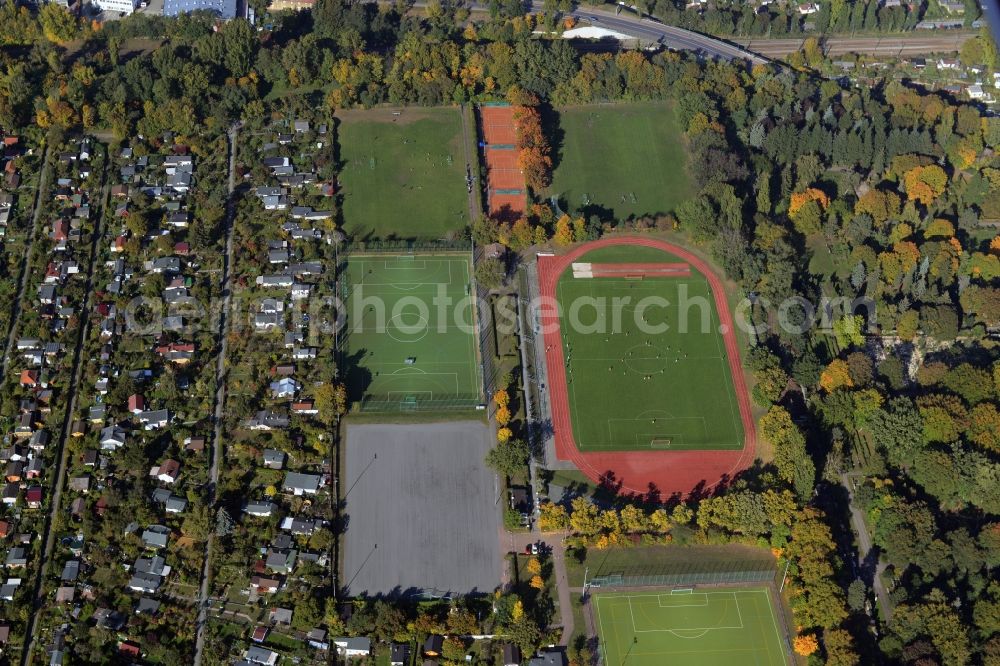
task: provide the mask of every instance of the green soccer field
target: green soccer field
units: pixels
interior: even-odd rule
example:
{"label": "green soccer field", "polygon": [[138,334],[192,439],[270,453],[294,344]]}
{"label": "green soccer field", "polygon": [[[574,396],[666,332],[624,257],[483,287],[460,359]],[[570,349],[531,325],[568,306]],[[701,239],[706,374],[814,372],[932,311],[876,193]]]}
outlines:
{"label": "green soccer field", "polygon": [[673,211],[692,191],[685,166],[686,158],[679,127],[672,107],[665,103],[640,103],[567,107],[558,110],[558,126],[562,137],[560,157],[547,196],[557,195],[571,211],[585,211],[588,206],[609,210],[618,219]]}
{"label": "green soccer field", "polygon": [[470,262],[466,256],[418,255],[351,255],[343,279],[346,289],[346,347],[344,351],[346,380],[350,401],[368,400],[383,401],[402,407],[432,404],[449,400],[478,401],[481,396],[475,332],[475,304],[468,299],[470,284]]}
{"label": "green soccer field", "polygon": [[618,593],[595,594],[592,599],[605,664],[637,666],[745,666],[786,666],[789,660],[768,591],[763,588],[739,588],[728,590],[702,591],[698,589],[626,594]]}
{"label": "green soccer field", "polygon": [[343,112],[338,131],[342,168],[339,175],[343,197],[344,230],[353,237],[438,239],[469,225],[469,209],[460,111],[452,108],[408,109],[397,116],[386,110]]}
{"label": "green soccer field", "polygon": [[[557,298],[561,306],[560,335],[565,358],[568,397],[575,442],[580,451],[639,450],[733,450],[742,448],[744,434],[712,293],[705,277],[692,267],[691,276],[632,280],[617,277],[577,278],[569,268],[557,282]],[[658,249],[632,246],[613,246],[590,251],[577,260],[581,263],[676,263],[679,259]],[[601,303],[603,315],[587,303]],[[614,299],[622,299],[617,308]]]}

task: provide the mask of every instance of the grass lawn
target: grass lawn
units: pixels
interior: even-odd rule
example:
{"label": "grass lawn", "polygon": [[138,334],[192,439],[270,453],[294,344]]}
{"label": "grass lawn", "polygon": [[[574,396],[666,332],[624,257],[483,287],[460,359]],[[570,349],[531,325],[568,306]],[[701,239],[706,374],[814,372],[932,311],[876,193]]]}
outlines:
{"label": "grass lawn", "polygon": [[[349,294],[347,300],[346,379],[350,401],[371,400],[424,406],[443,399],[480,400],[480,388],[473,305],[465,301],[470,284],[470,261],[464,254],[424,255],[353,255],[349,258],[345,277]],[[450,298],[450,306],[443,302]]]}
{"label": "grass lawn", "polygon": [[345,231],[356,238],[404,238],[439,239],[470,224],[465,175],[465,161],[460,110],[452,108],[417,109],[408,107],[397,116],[388,110],[338,112],[338,137],[343,168],[340,173]]}
{"label": "grass lawn", "polygon": [[679,127],[672,108],[668,103],[651,102],[628,104],[575,106],[557,109],[560,140],[558,165],[553,175],[553,182],[546,194],[558,196],[563,205],[574,211],[589,212],[588,208],[609,210],[617,219],[670,212],[693,192],[685,167],[686,158]]}
{"label": "grass lawn", "polygon": [[[620,277],[576,278],[569,268],[557,282],[557,296],[561,307],[560,334],[565,356],[571,418],[575,442],[581,451],[640,450],[741,449],[744,434],[714,303],[706,277],[692,268],[689,277],[647,277],[640,281]],[[616,246],[590,251],[579,258],[580,263],[685,263],[659,249],[630,246]],[[578,304],[602,303],[601,308],[585,305],[573,313]],[[613,306],[617,298],[621,308]]]}
{"label": "grass lawn", "polygon": [[676,666],[728,666],[732,664],[755,664],[761,666],[784,666],[790,662],[781,637],[778,618],[767,588],[747,588],[713,589],[700,587],[683,592],[670,590],[626,593],[616,592],[594,594],[592,601],[605,664],[629,663],[635,666],[659,666],[666,663]]}

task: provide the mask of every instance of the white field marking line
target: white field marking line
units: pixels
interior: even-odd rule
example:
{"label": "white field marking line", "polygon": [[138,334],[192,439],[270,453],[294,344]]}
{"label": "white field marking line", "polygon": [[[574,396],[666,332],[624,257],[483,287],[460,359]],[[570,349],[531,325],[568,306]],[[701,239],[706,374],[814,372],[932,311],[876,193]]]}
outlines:
{"label": "white field marking line", "polygon": [[[394,266],[390,265],[388,260],[385,260],[384,269],[389,270],[393,270],[420,269],[425,269],[427,266],[427,260],[422,259],[420,260],[414,259],[403,262],[407,265]],[[420,265],[418,266],[418,261]]]}
{"label": "white field marking line", "polygon": [[601,597],[595,597],[595,602],[600,630],[601,640],[602,646],[604,649],[605,664],[610,664],[607,653],[607,645],[606,634],[603,628],[603,617],[600,608],[600,603]]}
{"label": "white field marking line", "polygon": [[[772,621],[772,628],[774,629],[777,641],[779,646],[783,645],[778,627],[777,620],[775,616],[773,605],[770,600],[770,595],[766,589],[764,589],[759,591],[764,595],[766,603],[769,609]],[[779,653],[782,655],[782,661],[787,664],[786,654],[783,648]]]}
{"label": "white field marking line", "polygon": [[674,635],[675,637],[683,639],[699,639],[703,637],[708,634],[710,630],[699,630],[693,629],[689,631],[701,631],[699,634],[690,636],[681,635],[678,631],[687,631],[689,630],[665,630],[665,631]]}
{"label": "white field marking line", "polygon": [[[742,618],[735,592],[710,592],[705,594],[730,595],[736,604],[740,625],[736,626],[694,627],[687,628],[647,629],[641,630],[636,627],[631,601],[633,597],[629,596],[625,597],[628,601],[631,619],[632,619],[634,633],[672,633],[680,638],[699,638],[703,636],[708,632],[714,630],[741,630],[745,628]],[[703,631],[704,633],[697,636],[682,636],[676,633],[677,631],[686,632]]]}
{"label": "white field marking line", "polygon": [[663,604],[663,598],[674,598],[681,595],[665,594],[661,594],[657,595],[658,605],[662,608],[672,608],[695,607],[704,607],[709,605],[708,597],[706,593],[692,593],[689,595],[682,595],[686,597],[701,596],[704,602],[700,604]]}
{"label": "white field marking line", "polygon": [[427,372],[423,371],[417,372],[407,372],[407,368],[403,367],[396,370],[386,375],[389,379],[393,377],[400,378],[406,376],[410,376],[417,375],[439,383],[441,380],[436,378],[449,378],[454,381],[456,395],[458,392],[458,372]]}

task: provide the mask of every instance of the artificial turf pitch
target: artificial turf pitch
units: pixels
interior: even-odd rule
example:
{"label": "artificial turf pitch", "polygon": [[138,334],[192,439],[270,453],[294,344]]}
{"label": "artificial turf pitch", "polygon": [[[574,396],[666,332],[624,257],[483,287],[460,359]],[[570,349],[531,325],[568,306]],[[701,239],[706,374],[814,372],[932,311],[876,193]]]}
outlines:
{"label": "artificial turf pitch", "polygon": [[[566,363],[568,397],[574,440],[579,451],[649,450],[736,450],[743,447],[744,432],[711,290],[705,277],[692,266],[690,277],[646,277],[641,280],[614,277],[578,278],[568,268],[557,282],[556,295],[560,305],[560,338]],[[674,263],[682,260],[659,249],[633,246],[612,246],[591,251],[578,258],[579,263]],[[604,302],[602,320],[591,306],[579,306],[574,324],[573,304],[592,302]],[[647,297],[665,299],[669,306],[658,300],[642,311],[636,306]],[[660,333],[643,332],[640,323],[650,326],[668,326]],[[614,298],[623,299],[620,318],[614,315]]]}
{"label": "artificial turf pitch", "polygon": [[686,157],[681,138],[681,130],[671,105],[659,102],[589,105],[558,108],[558,126],[562,137],[558,162],[548,194],[558,196],[570,210],[585,211],[591,206],[608,211],[616,219],[671,212],[693,192],[685,170]]}
{"label": "artificial turf pitch", "polygon": [[477,400],[480,394],[476,345],[474,304],[468,297],[470,286],[470,261],[465,255],[355,255],[349,257],[344,277],[347,293],[345,305],[347,317],[345,350],[348,393],[352,401],[371,399],[404,405],[454,399]]}
{"label": "artificial turf pitch", "polygon": [[450,108],[428,109],[408,108],[396,115],[384,110],[339,113],[342,117],[337,132],[343,166],[339,174],[343,198],[344,231],[355,237],[438,239],[463,228],[470,223],[460,111]]}
{"label": "artificial turf pitch", "polygon": [[729,666],[734,665],[785,666],[788,661],[769,594],[765,588],[744,588],[630,593],[599,593],[592,597],[605,664],[637,666]]}

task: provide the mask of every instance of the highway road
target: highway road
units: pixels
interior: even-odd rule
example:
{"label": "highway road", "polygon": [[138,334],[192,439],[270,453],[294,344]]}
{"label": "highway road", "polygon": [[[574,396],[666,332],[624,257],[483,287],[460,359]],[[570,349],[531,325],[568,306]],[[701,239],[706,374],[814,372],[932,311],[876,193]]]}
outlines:
{"label": "highway road", "polygon": [[[850,53],[866,54],[884,56],[924,56],[933,53],[958,51],[965,41],[976,34],[964,31],[940,31],[931,33],[915,32],[902,37],[831,37],[823,39],[823,51],[828,56],[840,56]],[[748,50],[769,58],[782,58],[800,49],[804,39],[739,39],[733,40]]]}
{"label": "highway road", "polygon": [[[742,58],[747,58],[754,64],[763,64],[769,61],[765,57],[748,51],[736,45],[711,37],[673,26],[669,26],[651,18],[643,18],[636,14],[626,10],[616,15],[613,9],[579,7],[568,13],[579,21],[583,21],[595,26],[630,35],[644,42],[658,42],[671,49],[696,52],[712,58],[716,57],[728,60]],[[532,2],[531,9],[534,13],[543,11],[542,4]]]}
{"label": "highway road", "polygon": [[[626,10],[617,15],[612,5],[607,5],[606,8],[592,7],[579,7],[566,14],[588,24],[629,35],[645,43],[659,43],[671,49],[697,52],[711,58],[720,58],[730,60],[736,58],[748,58],[755,64],[768,62],[767,58],[748,52],[739,46],[714,38],[662,23],[652,18],[643,18],[636,14]],[[531,1],[528,5],[528,12],[533,13],[541,13],[545,11],[542,2]],[[482,12],[488,11],[485,4],[473,2],[467,6],[471,11]],[[426,0],[417,0],[413,6],[421,7],[426,5]]]}

